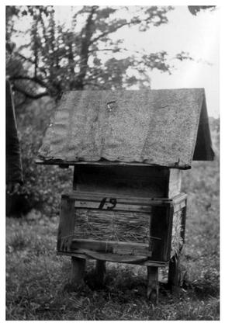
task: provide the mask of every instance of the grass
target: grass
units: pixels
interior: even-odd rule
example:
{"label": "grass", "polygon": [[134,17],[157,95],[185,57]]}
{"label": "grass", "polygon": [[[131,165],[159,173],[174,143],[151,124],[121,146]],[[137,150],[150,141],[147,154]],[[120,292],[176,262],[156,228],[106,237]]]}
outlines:
{"label": "grass", "polygon": [[93,275],[94,263],[90,260],[87,265],[86,284],[79,292],[75,292],[70,285],[70,257],[56,256],[56,239],[58,223],[58,215],[50,218],[36,211],[32,211],[20,219],[6,218],[6,320],[216,320],[220,320],[219,245],[219,163],[217,159],[215,162],[195,163],[192,170],[184,172],[184,178],[183,189],[189,195],[186,231],[186,243],[182,258],[182,267],[187,273],[186,285],[177,293],[171,294],[164,284],[160,282],[159,305],[153,306],[146,298],[146,267],[112,263],[107,263],[107,277],[105,286],[99,289],[95,283]]}

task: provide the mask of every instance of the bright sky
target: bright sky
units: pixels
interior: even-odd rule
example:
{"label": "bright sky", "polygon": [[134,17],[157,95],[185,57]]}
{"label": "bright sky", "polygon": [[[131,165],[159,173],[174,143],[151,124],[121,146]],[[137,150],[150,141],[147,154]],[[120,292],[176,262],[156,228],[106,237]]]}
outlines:
{"label": "bright sky", "polygon": [[[153,27],[147,32],[141,33],[133,29],[124,28],[117,35],[125,40],[126,47],[131,50],[140,50],[144,49],[146,53],[150,53],[164,50],[173,57],[178,53],[182,51],[189,52],[191,56],[195,59],[194,61],[176,62],[176,67],[172,74],[162,73],[156,70],[151,72],[151,85],[152,89],[169,88],[192,88],[196,87],[205,88],[209,116],[219,117],[219,9],[213,12],[205,11],[200,13],[196,16],[191,15],[186,6],[175,6],[175,9],[168,13],[168,23],[159,27]],[[61,6],[57,8],[56,12],[59,19],[68,22],[68,16],[70,12],[70,6],[64,7]]]}

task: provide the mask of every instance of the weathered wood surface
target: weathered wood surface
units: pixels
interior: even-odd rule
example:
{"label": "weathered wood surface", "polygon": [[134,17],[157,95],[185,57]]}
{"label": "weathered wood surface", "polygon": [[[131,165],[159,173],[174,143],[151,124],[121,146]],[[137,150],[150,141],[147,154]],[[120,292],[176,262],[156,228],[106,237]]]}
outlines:
{"label": "weathered wood surface", "polygon": [[167,192],[165,197],[172,198],[178,195],[180,195],[181,191],[182,175],[182,171],[177,169],[169,169],[169,180],[168,185],[166,188]]}
{"label": "weathered wood surface", "polygon": [[[73,192],[72,195],[62,196],[62,205],[58,235],[57,248],[59,252],[78,252],[94,256],[93,251],[102,255],[118,255],[133,256],[129,259],[135,260],[134,256],[152,260],[166,262],[175,253],[179,251],[183,244],[185,216],[186,195],[182,194],[171,199],[156,199],[134,198],[121,197],[117,200],[121,203],[131,204],[139,208],[140,203],[152,209],[147,213],[142,211],[134,212],[128,210],[124,211],[116,211],[105,209],[86,209],[89,204],[93,202],[98,204],[102,202],[101,194],[92,194],[87,193]],[[76,198],[80,198],[77,203],[78,207],[80,202],[85,201],[85,207],[76,208]],[[86,252],[81,252],[81,250],[89,250]]]}
{"label": "weathered wood surface", "polygon": [[101,286],[104,285],[106,276],[106,262],[101,260],[97,260],[96,262],[95,273],[96,274],[95,278],[97,285]]}
{"label": "weathered wood surface", "polygon": [[166,263],[162,261],[153,261],[149,258],[145,256],[135,256],[128,254],[123,253],[123,254],[106,253],[80,248],[82,249],[77,249],[73,251],[69,252],[59,252],[59,254],[63,254],[81,258],[98,260],[114,262],[122,263],[137,264],[143,265],[158,266],[162,266]]}
{"label": "weathered wood surface", "polygon": [[57,252],[57,255],[62,256],[75,257],[84,259],[95,260],[100,260],[112,262],[123,263],[136,265],[151,266],[165,267],[168,263],[157,261],[147,260],[146,257],[140,256],[136,257],[134,257],[126,255],[106,254],[102,254],[97,252],[79,249],[75,251],[77,252]]}
{"label": "weathered wood surface", "polygon": [[168,283],[168,286],[169,284],[171,290],[175,292],[179,289],[180,283],[181,270],[180,269],[180,256],[177,254],[175,254],[171,259],[169,263]]}
{"label": "weathered wood surface", "polygon": [[147,296],[150,301],[154,304],[157,304],[158,302],[159,287],[158,278],[158,267],[154,266],[148,266],[147,269]]}
{"label": "weathered wood surface", "polygon": [[167,191],[170,180],[170,172],[168,168],[153,167],[145,166],[119,166],[79,165],[74,168],[74,189],[85,192],[98,192],[107,194],[115,192],[119,196],[123,196],[155,198],[162,198],[167,197]]}
{"label": "weathered wood surface", "polygon": [[[82,249],[86,249],[95,251],[103,253],[110,253],[122,255],[142,256],[151,257],[152,255],[153,245],[151,242],[151,248],[149,244],[136,243],[132,242],[128,242],[108,241],[95,240],[85,239],[74,239],[72,242],[71,246],[71,250]],[[155,242],[162,240],[160,239],[151,239],[157,241]]]}
{"label": "weathered wood surface", "polygon": [[84,276],[85,272],[86,260],[81,258],[75,257],[71,257],[72,268],[71,273],[71,282],[74,288],[80,288],[84,283]]}
{"label": "weathered wood surface", "polygon": [[[182,193],[172,198],[157,198],[139,197],[125,196],[127,195],[120,196],[116,193],[109,193],[108,195],[107,193],[107,198],[115,198],[117,199],[117,203],[129,205],[146,206],[167,206],[173,204],[176,206],[180,203],[182,203],[187,196],[186,194]],[[105,194],[103,193],[94,193],[79,191],[75,191],[63,196],[67,196],[74,200],[90,202],[98,202],[105,198]]]}
{"label": "weathered wood surface", "polygon": [[60,215],[60,219],[58,228],[57,245],[57,250],[60,251],[65,251],[70,250],[70,245],[71,245],[74,234],[75,218],[74,199],[69,196],[63,195],[62,194],[61,200]]}
{"label": "weathered wood surface", "polygon": [[[39,157],[46,163],[51,162],[55,164],[73,164],[80,161],[95,162],[102,160],[113,162],[142,163],[180,168],[190,168],[193,157],[202,160],[212,160],[214,155],[212,151],[204,89],[170,89],[168,90],[114,91],[72,91],[64,94],[56,110],[45,136],[42,146],[39,151]],[[107,108],[110,101],[115,101],[112,111]],[[200,124],[202,130],[198,132]]]}

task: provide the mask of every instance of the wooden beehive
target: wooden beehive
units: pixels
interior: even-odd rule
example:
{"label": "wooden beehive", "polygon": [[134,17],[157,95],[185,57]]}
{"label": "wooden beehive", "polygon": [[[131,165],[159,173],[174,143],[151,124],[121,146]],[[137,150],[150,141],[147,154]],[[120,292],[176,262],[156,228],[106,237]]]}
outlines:
{"label": "wooden beehive", "polygon": [[[84,243],[82,239],[89,239],[88,244],[85,243],[86,249],[93,249],[94,244],[108,245],[112,247],[111,252],[122,254],[131,255],[131,260],[134,261],[137,254],[133,247],[133,243],[139,247],[139,254],[148,253],[148,259],[162,261],[168,261],[170,256],[170,249],[171,231],[173,214],[171,214],[171,209],[176,209],[176,207],[171,207],[173,204],[172,198],[176,198],[176,202],[182,202],[181,208],[179,205],[179,210],[185,207],[186,196],[180,194],[181,178],[181,171],[173,169],[143,166],[93,165],[76,165],[74,173],[75,222],[73,233],[77,243],[73,242],[73,248],[80,248]],[[101,252],[105,251],[101,248]],[[153,220],[156,215],[158,216]]]}
{"label": "wooden beehive", "polygon": [[199,89],[119,91],[80,91],[68,92],[63,95],[47,131],[39,154],[38,163],[65,166],[74,165],[73,191],[62,196],[60,221],[57,243],[58,254],[64,254],[84,259],[88,258],[132,263],[140,263],[150,266],[159,266],[169,261],[181,248],[184,240],[186,208],[186,195],[181,192],[181,171],[191,167],[192,160],[212,160],[213,156],[204,89]]}

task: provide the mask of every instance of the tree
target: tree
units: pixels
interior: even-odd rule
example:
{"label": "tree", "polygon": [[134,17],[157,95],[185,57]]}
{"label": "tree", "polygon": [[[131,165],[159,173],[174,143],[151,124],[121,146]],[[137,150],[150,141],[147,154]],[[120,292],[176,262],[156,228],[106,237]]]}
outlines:
{"label": "tree", "polygon": [[[29,43],[21,45],[14,53],[12,64],[16,60],[20,62],[16,70],[8,68],[8,73],[14,86],[14,90],[25,98],[37,99],[43,96],[49,95],[57,99],[64,90],[91,89],[105,89],[126,88],[137,84],[141,87],[150,86],[149,70],[156,69],[169,73],[172,67],[168,61],[168,55],[165,51],[149,54],[137,52],[130,55],[125,50],[122,39],[115,39],[114,34],[123,28],[138,28],[143,33],[151,27],[157,27],[168,22],[167,14],[173,7],[135,7],[135,11],[128,7],[112,7],[84,6],[79,10],[75,7],[71,29],[55,20],[55,11],[53,6],[27,6],[23,7],[13,6],[6,6],[7,38],[8,42],[18,32],[14,27],[13,22],[24,17],[31,22],[30,27],[26,32],[30,38]],[[176,58],[180,60],[189,58],[187,54],[181,53]]]}
{"label": "tree", "polygon": [[197,14],[203,10],[209,10],[211,11],[216,9],[216,6],[212,5],[213,6],[188,6],[188,8],[191,14],[196,16]]}

